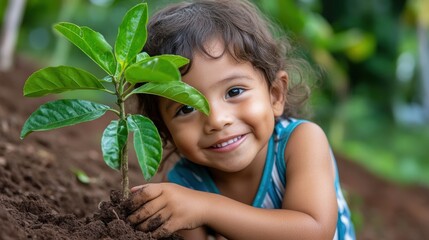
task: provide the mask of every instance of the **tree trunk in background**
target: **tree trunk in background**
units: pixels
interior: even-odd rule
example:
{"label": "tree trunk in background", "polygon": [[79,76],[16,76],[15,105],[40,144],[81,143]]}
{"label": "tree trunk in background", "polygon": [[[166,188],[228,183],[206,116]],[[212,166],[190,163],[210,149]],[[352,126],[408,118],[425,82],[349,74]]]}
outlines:
{"label": "tree trunk in background", "polygon": [[[71,45],[69,41],[63,37],[57,37],[57,40],[53,55],[50,61],[50,65],[62,65],[66,64],[67,59],[69,56],[70,49],[72,45]],[[59,13],[58,22],[69,22],[81,3],[81,0],[64,0],[66,1],[62,1],[62,6]]]}
{"label": "tree trunk in background", "polygon": [[417,27],[418,36],[419,52],[420,72],[422,84],[423,97],[423,101],[422,103],[424,112],[427,120],[429,120],[429,41],[428,37],[429,31],[429,27],[424,24],[420,23]]}
{"label": "tree trunk in background", "polygon": [[13,63],[13,57],[20,26],[24,9],[25,8],[26,0],[9,0],[4,20],[4,24],[2,28],[1,36],[0,41],[0,71],[7,71],[12,67]]}

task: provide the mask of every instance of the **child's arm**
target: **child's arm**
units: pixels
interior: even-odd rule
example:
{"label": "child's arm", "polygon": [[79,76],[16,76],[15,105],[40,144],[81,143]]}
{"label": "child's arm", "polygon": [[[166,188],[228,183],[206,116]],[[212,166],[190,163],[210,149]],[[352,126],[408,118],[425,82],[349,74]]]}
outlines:
{"label": "child's arm", "polygon": [[137,209],[129,218],[132,223],[137,224],[143,230],[148,230],[152,219],[160,218],[162,223],[155,232],[155,236],[162,236],[181,229],[193,229],[204,225],[208,226],[229,239],[283,239],[287,238],[298,239],[332,239],[335,231],[337,216],[337,206],[334,185],[334,170],[330,156],[329,146],[323,132],[317,125],[310,123],[305,123],[296,128],[290,139],[285,152],[285,157],[287,165],[287,183],[283,205],[283,209],[259,209],[220,195],[191,190],[172,183],[151,184],[146,185],[134,194],[132,200]]}

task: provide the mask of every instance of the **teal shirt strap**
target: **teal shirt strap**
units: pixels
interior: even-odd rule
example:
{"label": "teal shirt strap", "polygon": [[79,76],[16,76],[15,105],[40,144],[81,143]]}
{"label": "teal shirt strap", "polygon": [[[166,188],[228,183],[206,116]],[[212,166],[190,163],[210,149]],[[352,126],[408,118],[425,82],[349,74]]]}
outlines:
{"label": "teal shirt strap", "polygon": [[261,208],[265,195],[267,191],[268,183],[270,181],[273,164],[274,158],[274,153],[273,149],[274,145],[274,136],[271,136],[271,137],[268,144],[266,160],[263,173],[262,178],[259,185],[257,194],[256,195],[252,204],[255,207]]}

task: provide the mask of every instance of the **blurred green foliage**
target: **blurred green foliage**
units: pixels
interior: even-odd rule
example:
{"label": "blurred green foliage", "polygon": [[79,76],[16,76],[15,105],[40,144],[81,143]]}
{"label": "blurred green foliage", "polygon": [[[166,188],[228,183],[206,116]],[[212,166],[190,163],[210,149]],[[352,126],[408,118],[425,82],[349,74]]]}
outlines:
{"label": "blurred green foliage", "polygon": [[[429,1],[421,0],[369,0],[365,1],[351,0],[253,0],[268,17],[285,31],[301,49],[301,53],[321,72],[322,79],[317,82],[310,101],[315,121],[325,129],[335,151],[344,156],[361,164],[381,177],[400,183],[429,185],[429,152],[425,149],[429,141],[429,116],[428,109],[424,109],[423,102],[429,96],[422,90],[423,80],[419,55],[422,51],[417,31],[418,27],[423,25],[424,33],[429,39]],[[119,23],[126,10],[142,0],[28,0],[18,42],[18,51],[36,59],[38,64],[54,65],[67,64],[94,71],[97,67],[78,51],[71,51],[71,46],[52,32],[52,25],[60,20],[88,26],[102,33],[110,44],[114,41]],[[164,5],[179,0],[147,0],[150,12],[154,12]],[[7,1],[0,0],[0,16],[2,22]],[[84,93],[91,99],[95,96]],[[99,77],[103,77],[101,71]]]}
{"label": "blurred green foliage", "polygon": [[[429,140],[429,128],[428,109],[424,109],[423,103],[426,93],[422,91],[423,79],[420,73],[419,57],[420,51],[417,30],[418,21],[429,9],[427,2],[422,0],[370,0],[366,1],[346,0],[342,1],[326,0],[281,0],[267,1],[257,0],[260,8],[302,44],[310,61],[320,68],[324,75],[314,92],[311,100],[315,121],[321,124],[327,132],[334,149],[337,153],[361,164],[374,173],[386,179],[405,184],[420,184],[429,185],[429,153],[425,148]],[[427,23],[425,35],[429,35],[428,27],[429,21],[425,18],[422,25]]]}

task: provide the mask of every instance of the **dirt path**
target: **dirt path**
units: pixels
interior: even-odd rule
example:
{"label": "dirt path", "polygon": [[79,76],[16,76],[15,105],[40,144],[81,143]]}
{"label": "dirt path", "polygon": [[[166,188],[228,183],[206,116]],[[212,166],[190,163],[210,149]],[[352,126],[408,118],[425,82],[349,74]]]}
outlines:
{"label": "dirt path", "polygon": [[[25,80],[35,69],[31,64],[21,59],[14,70],[7,73],[0,73],[0,239],[150,239],[150,235],[134,231],[120,221],[113,221],[107,224],[92,220],[100,201],[108,200],[110,190],[120,187],[119,173],[111,170],[103,163],[100,152],[99,142],[102,131],[113,116],[108,115],[97,121],[57,130],[34,134],[22,141],[19,137],[19,132],[24,121],[37,106],[48,99],[29,99],[22,97],[22,87]],[[355,219],[359,239],[429,239],[429,192],[428,188],[397,186],[379,179],[355,164],[340,157],[338,163],[342,185],[347,193]],[[139,184],[143,181],[137,166],[131,162],[131,185]],[[90,178],[90,184],[79,183],[73,171],[82,169]]]}

